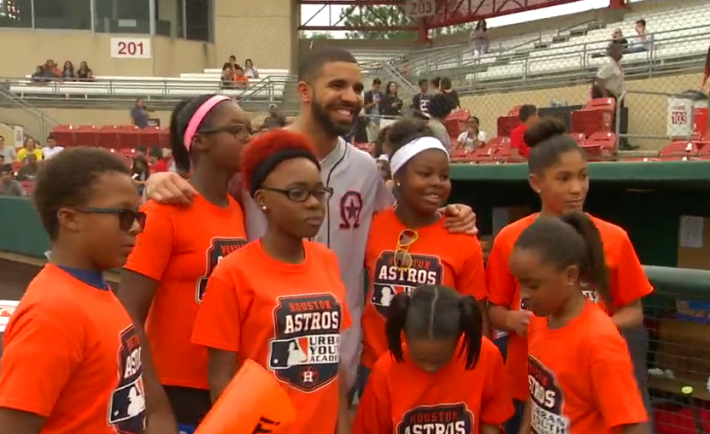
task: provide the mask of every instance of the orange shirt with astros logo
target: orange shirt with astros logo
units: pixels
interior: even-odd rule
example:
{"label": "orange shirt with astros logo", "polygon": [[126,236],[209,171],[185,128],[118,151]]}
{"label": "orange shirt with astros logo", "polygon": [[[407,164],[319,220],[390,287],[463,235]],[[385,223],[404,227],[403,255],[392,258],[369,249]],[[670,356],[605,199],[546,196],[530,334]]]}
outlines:
{"label": "orange shirt with astros logo", "polygon": [[[612,298],[612,306],[601,306],[611,315],[620,308],[636,301],[651,293],[653,289],[642,268],[634,249],[626,232],[618,226],[600,219],[589,216],[599,230],[603,241],[605,258],[610,277],[610,287]],[[490,303],[513,310],[521,309],[521,300],[519,286],[510,272],[508,266],[509,257],[520,234],[535,221],[536,215],[530,215],[508,225],[496,236],[488,261],[486,271],[488,287],[488,299]],[[526,401],[528,397],[527,366],[527,338],[509,332],[506,366],[510,379],[513,398]],[[597,302],[601,299],[591,287],[585,293],[591,301]]]}
{"label": "orange shirt with astros logo", "polygon": [[510,395],[502,357],[496,346],[484,336],[478,362],[472,370],[466,370],[463,356],[456,359],[434,374],[422,370],[409,360],[405,349],[403,362],[397,363],[388,352],[380,358],[372,369],[364,395],[359,403],[353,430],[353,434],[403,434],[426,433],[463,434],[479,433],[482,425],[501,425],[513,415],[514,409]]}
{"label": "orange shirt with astros logo", "polygon": [[529,326],[529,356],[528,377],[530,394],[532,433],[537,434],[557,433],[582,434],[616,434],[620,426],[645,422],[647,418],[645,407],[635,379],[633,366],[626,342],[606,312],[594,303],[588,302],[582,314],[561,328],[550,329],[545,318],[534,317]]}
{"label": "orange shirt with astros logo", "polygon": [[338,378],[339,374],[341,332],[350,326],[350,318],[345,302],[345,289],[340,279],[337,257],[323,245],[305,240],[305,260],[299,264],[288,264],[277,261],[266,254],[260,241],[255,241],[224,259],[210,277],[206,294],[195,323],[192,340],[197,345],[237,353],[238,357],[252,359],[273,373],[274,377],[283,384],[296,409],[296,419],[286,430],[291,434],[331,434],[335,433],[340,399]]}
{"label": "orange shirt with astros logo", "polygon": [[452,287],[462,294],[471,295],[480,300],[485,299],[487,293],[483,263],[482,249],[476,237],[464,234],[453,234],[443,227],[443,219],[429,226],[416,230],[418,237],[408,250],[413,259],[412,266],[406,269],[398,268],[393,261],[400,234],[408,228],[395,216],[394,207],[381,212],[374,216],[371,224],[365,256],[365,265],[368,270],[369,279],[366,303],[362,319],[364,334],[362,364],[370,369],[388,349],[385,333],[385,324],[389,302],[396,294],[406,291],[410,291],[420,285],[444,285]]}
{"label": "orange shirt with astros logo", "polygon": [[190,339],[195,318],[209,278],[216,265],[226,256],[246,244],[246,235],[243,212],[239,204],[230,197],[228,206],[223,208],[207,202],[202,196],[197,196],[189,207],[163,205],[149,200],[142,208],[147,215],[145,230],[137,237],[137,243],[126,263],[125,268],[160,282],[147,318],[146,329],[152,352],[154,364],[161,384],[165,385],[204,389],[209,389],[207,374],[207,353],[205,349],[191,343]]}
{"label": "orange shirt with astros logo", "polygon": [[101,289],[88,285],[57,266],[49,264],[45,266],[29,285],[6,329],[0,374],[0,407],[36,414],[46,419],[41,434],[143,434],[145,427],[145,399],[142,375],[140,343],[129,315],[109,288]]}

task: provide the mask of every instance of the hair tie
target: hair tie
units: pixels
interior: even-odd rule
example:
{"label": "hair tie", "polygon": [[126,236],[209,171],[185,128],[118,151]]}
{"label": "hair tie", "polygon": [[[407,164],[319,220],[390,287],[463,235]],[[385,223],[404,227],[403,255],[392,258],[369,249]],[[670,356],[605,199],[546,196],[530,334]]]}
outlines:
{"label": "hair tie", "polygon": [[184,134],[183,138],[185,147],[190,150],[192,141],[200,125],[209,112],[218,104],[227,100],[231,100],[231,98],[223,95],[215,95],[203,103],[197,110],[190,120]]}

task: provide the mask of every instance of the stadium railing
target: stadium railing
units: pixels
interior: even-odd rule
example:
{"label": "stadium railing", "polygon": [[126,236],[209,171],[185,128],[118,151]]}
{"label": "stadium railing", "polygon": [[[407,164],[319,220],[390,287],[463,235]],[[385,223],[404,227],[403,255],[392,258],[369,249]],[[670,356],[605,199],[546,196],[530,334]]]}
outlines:
{"label": "stadium railing", "polygon": [[187,97],[208,93],[218,93],[234,97],[244,102],[255,101],[266,103],[277,103],[283,101],[285,86],[294,79],[290,76],[269,76],[249,84],[245,89],[236,89],[222,88],[220,80],[210,80],[157,77],[107,77],[97,77],[95,81],[87,82],[77,82],[55,81],[44,83],[35,83],[27,78],[0,78],[5,84],[5,88],[18,97],[28,100],[57,99],[109,100],[142,98],[152,101],[163,101],[174,102]]}
{"label": "stadium railing", "polygon": [[[559,48],[552,46],[535,50],[526,51],[522,59],[498,59],[497,55],[483,58],[453,59],[449,62],[431,61],[409,71],[404,75],[414,82],[417,77],[430,77],[434,75],[447,75],[453,78],[462,78],[466,80],[486,83],[500,81],[532,81],[541,76],[547,79],[555,79],[570,73],[578,75],[579,71],[586,71],[597,66],[603,61],[604,51],[609,42],[608,38],[595,41],[569,45]],[[700,61],[704,61],[704,56],[710,41],[710,33],[705,26],[692,26],[667,31],[654,33],[654,46],[647,52],[626,54],[623,62],[633,67],[640,66],[651,72],[659,70],[666,66],[696,65]]]}

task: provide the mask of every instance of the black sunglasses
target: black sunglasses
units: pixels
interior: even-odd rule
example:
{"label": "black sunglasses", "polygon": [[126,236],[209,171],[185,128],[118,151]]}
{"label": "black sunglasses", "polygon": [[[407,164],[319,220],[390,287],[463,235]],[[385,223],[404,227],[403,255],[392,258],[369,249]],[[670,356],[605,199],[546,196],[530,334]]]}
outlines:
{"label": "black sunglasses", "polygon": [[301,187],[295,187],[287,189],[282,189],[263,186],[260,188],[262,189],[275,192],[285,195],[289,200],[301,203],[307,201],[309,197],[313,196],[321,203],[328,201],[333,196],[333,188],[329,187],[321,187],[311,190]]}
{"label": "black sunglasses", "polygon": [[132,208],[94,208],[90,207],[88,208],[74,208],[75,211],[87,214],[110,214],[115,215],[118,217],[120,229],[125,232],[129,232],[133,226],[134,222],[138,222],[142,230],[145,226],[147,217],[145,213]]}

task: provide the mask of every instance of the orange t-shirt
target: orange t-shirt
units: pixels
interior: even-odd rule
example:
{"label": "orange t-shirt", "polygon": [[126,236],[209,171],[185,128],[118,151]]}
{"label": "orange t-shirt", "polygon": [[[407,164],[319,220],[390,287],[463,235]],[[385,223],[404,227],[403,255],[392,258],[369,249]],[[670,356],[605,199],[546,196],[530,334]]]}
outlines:
{"label": "orange t-shirt", "polygon": [[641,423],[647,420],[646,410],[635,379],[633,366],[626,342],[606,312],[593,303],[588,303],[582,314],[563,327],[556,329],[550,329],[545,318],[534,318],[529,327],[529,354],[528,377],[531,400],[532,432],[536,434],[558,433],[563,432],[573,434],[610,434],[619,432],[617,428],[623,425]]}
{"label": "orange t-shirt", "polygon": [[407,360],[406,347],[404,362],[398,364],[389,353],[379,358],[371,372],[365,392],[359,404],[354,424],[353,434],[464,433],[479,433],[482,424],[501,425],[513,415],[514,409],[510,395],[502,357],[498,349],[489,339],[483,337],[479,361],[472,370],[466,370],[463,358],[456,359],[434,374],[423,371]]}
{"label": "orange t-shirt", "polygon": [[146,322],[147,337],[151,345],[153,360],[161,384],[165,385],[205,389],[209,389],[207,374],[207,353],[205,349],[191,343],[190,339],[195,318],[210,275],[221,259],[247,243],[243,212],[239,204],[230,197],[229,207],[222,208],[208,202],[201,196],[197,196],[191,206],[186,207],[163,205],[150,201],[142,207],[147,216],[145,229],[137,238],[137,243],[127,261],[125,268],[160,282]]}
{"label": "orange t-shirt", "polygon": [[460,293],[473,296],[479,300],[485,299],[487,293],[483,263],[482,249],[476,237],[464,234],[453,234],[443,227],[443,220],[427,227],[417,229],[418,237],[408,250],[413,260],[411,269],[399,269],[394,265],[393,260],[400,233],[407,228],[395,215],[394,207],[378,213],[372,220],[365,255],[365,263],[369,277],[367,297],[362,319],[364,334],[362,364],[370,369],[388,349],[385,333],[385,323],[390,300],[398,293],[411,290],[421,285],[443,284],[454,288]]}
{"label": "orange t-shirt", "polygon": [[29,285],[6,329],[0,375],[0,407],[32,413],[46,418],[41,434],[139,434],[145,431],[145,403],[141,361],[141,347],[133,324],[128,314],[110,289],[98,289],[83,282],[56,266],[47,264]]}
{"label": "orange t-shirt", "polygon": [[207,293],[196,320],[192,337],[194,343],[206,347],[237,353],[238,357],[252,359],[270,371],[284,387],[296,408],[297,418],[287,430],[290,434],[331,434],[335,432],[340,399],[338,378],[339,374],[341,332],[349,327],[351,321],[345,302],[345,289],[340,279],[337,256],[325,247],[314,242],[304,241],[305,259],[301,264],[288,264],[277,261],[266,254],[260,241],[254,241],[223,260],[209,279]]}
{"label": "orange t-shirt", "polygon": [[[590,216],[601,234],[604,246],[605,261],[608,267],[613,306],[609,307],[602,306],[610,315],[620,308],[630,304],[651,293],[653,289],[644,272],[628,236],[622,228],[606,221]],[[512,310],[521,308],[521,300],[519,286],[510,272],[508,266],[509,257],[520,234],[535,221],[538,215],[534,214],[523,218],[504,227],[496,237],[487,264],[486,273],[489,293],[488,298],[489,302]],[[506,364],[511,384],[513,398],[527,401],[528,393],[528,384],[526,378],[527,366],[527,339],[514,333],[509,333]],[[591,288],[585,292],[589,299],[595,302],[601,301],[594,290]]]}

